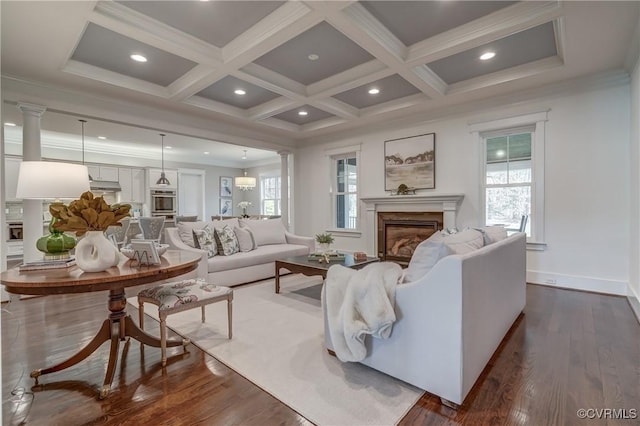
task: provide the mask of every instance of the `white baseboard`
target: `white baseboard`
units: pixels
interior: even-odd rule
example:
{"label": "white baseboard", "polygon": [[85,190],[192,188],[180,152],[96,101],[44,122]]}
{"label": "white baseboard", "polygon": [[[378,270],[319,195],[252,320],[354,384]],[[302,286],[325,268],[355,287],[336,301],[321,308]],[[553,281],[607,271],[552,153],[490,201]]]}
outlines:
{"label": "white baseboard", "polygon": [[526,276],[527,282],[537,284],[556,287],[594,292],[616,295],[628,296],[628,281],[611,280],[589,277],[558,274],[527,270]]}
{"label": "white baseboard", "polygon": [[631,307],[631,308],[639,322],[640,322],[640,298],[633,290],[629,284],[627,296]]}

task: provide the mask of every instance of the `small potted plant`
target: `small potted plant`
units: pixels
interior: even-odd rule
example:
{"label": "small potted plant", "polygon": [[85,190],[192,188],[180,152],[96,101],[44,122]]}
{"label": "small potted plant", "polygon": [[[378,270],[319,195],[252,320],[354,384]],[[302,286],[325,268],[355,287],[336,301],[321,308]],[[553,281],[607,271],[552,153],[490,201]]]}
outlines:
{"label": "small potted plant", "polygon": [[319,243],[322,252],[328,252],[331,244],[334,242],[334,238],[332,234],[330,233],[319,233],[321,234],[316,234],[315,238],[317,243]]}

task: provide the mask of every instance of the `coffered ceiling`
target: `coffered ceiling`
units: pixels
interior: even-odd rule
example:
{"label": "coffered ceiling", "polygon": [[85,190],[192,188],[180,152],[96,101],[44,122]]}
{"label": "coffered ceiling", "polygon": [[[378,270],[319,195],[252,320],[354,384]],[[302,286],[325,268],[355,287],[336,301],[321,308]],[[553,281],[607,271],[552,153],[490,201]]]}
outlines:
{"label": "coffered ceiling", "polygon": [[[190,112],[299,141],[463,103],[602,72],[624,69],[638,16],[638,2],[478,1],[193,1],[2,2],[2,74],[59,86],[117,95],[185,112]],[[143,55],[147,60],[142,63],[131,60],[130,54]],[[480,60],[481,54],[494,52],[493,59]]]}

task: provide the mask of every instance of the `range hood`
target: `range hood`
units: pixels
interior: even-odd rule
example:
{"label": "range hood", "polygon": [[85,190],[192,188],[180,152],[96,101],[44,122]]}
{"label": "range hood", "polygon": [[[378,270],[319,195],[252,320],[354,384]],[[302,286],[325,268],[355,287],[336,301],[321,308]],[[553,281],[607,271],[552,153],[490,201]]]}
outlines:
{"label": "range hood", "polygon": [[115,181],[101,181],[95,180],[90,182],[90,188],[92,191],[111,192],[118,192],[122,190],[119,182]]}

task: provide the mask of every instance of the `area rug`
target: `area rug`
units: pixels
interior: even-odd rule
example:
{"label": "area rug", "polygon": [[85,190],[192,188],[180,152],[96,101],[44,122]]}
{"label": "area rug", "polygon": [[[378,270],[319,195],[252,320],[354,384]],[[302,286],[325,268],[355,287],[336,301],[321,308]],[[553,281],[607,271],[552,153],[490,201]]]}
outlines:
{"label": "area rug", "polygon": [[[305,277],[301,275],[289,275],[281,279],[281,294],[275,294],[273,280],[234,288],[233,317],[233,340],[227,340],[227,322],[226,303],[215,303],[206,307],[207,323],[201,324],[200,309],[194,309],[168,316],[167,325],[180,335],[190,338],[194,344],[284,403],[313,423],[320,425],[396,425],[424,393],[419,389],[358,363],[342,363],[336,358],[328,354],[324,346],[322,309],[318,298],[321,281],[320,277]],[[150,305],[144,312],[157,319],[157,310]],[[178,349],[168,348],[168,357]],[[137,304],[135,298],[130,298],[130,303]]]}

